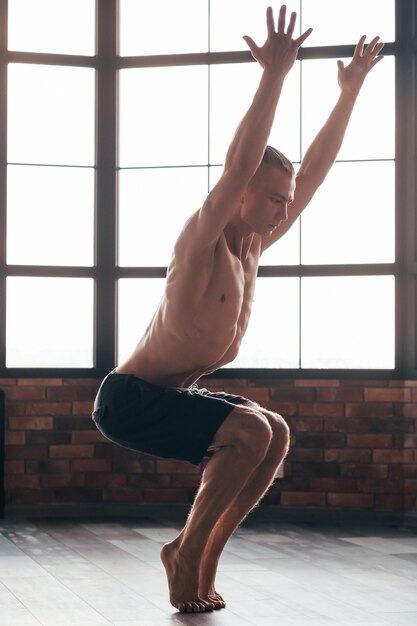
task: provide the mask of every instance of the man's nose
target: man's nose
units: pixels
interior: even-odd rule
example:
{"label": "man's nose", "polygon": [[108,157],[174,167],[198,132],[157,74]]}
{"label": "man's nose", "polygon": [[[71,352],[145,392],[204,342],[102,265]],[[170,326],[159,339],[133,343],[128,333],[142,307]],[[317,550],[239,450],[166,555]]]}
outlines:
{"label": "man's nose", "polygon": [[288,206],[286,203],[285,206],[281,207],[276,213],[276,216],[275,216],[278,221],[286,221],[288,218]]}

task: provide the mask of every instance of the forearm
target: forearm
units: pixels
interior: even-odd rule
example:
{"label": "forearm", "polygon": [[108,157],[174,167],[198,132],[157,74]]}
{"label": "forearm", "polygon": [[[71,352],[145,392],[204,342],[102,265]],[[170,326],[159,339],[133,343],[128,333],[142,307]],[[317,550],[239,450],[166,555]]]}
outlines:
{"label": "forearm", "polygon": [[226,155],[225,168],[236,168],[245,173],[250,178],[254,174],[260,163],[267,144],[274,120],[277,106],[284,81],[284,75],[268,70],[264,70],[257,90],[251,105],[239,125]]}
{"label": "forearm", "polygon": [[355,91],[342,90],[337,102],[324,126],[319,132],[306,152],[302,161],[298,174],[318,177],[318,182],[322,182],[335,161],[341,147],[350,118],[359,92]]}

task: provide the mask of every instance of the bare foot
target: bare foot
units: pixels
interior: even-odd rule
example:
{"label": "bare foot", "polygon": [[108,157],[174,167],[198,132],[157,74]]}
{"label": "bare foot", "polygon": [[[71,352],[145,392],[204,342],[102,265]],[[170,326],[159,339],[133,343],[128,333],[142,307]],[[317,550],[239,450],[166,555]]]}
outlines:
{"label": "bare foot", "polygon": [[222,596],[216,592],[214,583],[217,569],[217,561],[203,557],[200,569],[199,582],[199,596],[213,603],[215,610],[225,608],[226,604]]}
{"label": "bare foot", "polygon": [[161,553],[161,559],[166,571],[168,583],[171,604],[182,613],[188,613],[212,611],[215,606],[213,602],[200,598],[198,594],[198,573],[199,567],[194,565],[192,559],[187,559],[180,554],[175,542],[164,544]]}

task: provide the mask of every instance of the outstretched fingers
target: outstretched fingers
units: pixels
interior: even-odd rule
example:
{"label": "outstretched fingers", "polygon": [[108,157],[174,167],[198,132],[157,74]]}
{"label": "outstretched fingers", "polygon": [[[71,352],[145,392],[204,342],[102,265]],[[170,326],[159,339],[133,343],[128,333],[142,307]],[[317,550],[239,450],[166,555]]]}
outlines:
{"label": "outstretched fingers", "polygon": [[295,40],[294,41],[297,46],[300,47],[312,32],[314,30],[311,27],[305,31],[302,35]]}
{"label": "outstretched fingers", "polygon": [[354,58],[358,58],[362,56],[363,54],[364,48],[364,44],[366,39],[366,35],[363,35],[359,40],[359,41],[355,48],[354,54]]}
{"label": "outstretched fingers", "polygon": [[280,8],[277,27],[277,32],[281,34],[284,34],[285,30],[286,14],[286,6],[282,5]]}

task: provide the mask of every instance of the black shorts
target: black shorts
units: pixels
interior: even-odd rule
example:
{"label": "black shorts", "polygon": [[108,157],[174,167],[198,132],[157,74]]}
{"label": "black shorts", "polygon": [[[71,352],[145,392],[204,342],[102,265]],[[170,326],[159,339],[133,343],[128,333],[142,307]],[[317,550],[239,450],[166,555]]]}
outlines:
{"label": "black shorts", "polygon": [[119,374],[112,372],[103,380],[95,400],[93,418],[97,427],[104,436],[121,446],[158,457],[188,461],[198,466],[207,453],[216,432],[235,406],[249,401],[244,397],[231,395],[224,392],[211,392],[193,385],[189,388],[164,387],[153,384],[129,374]]}

